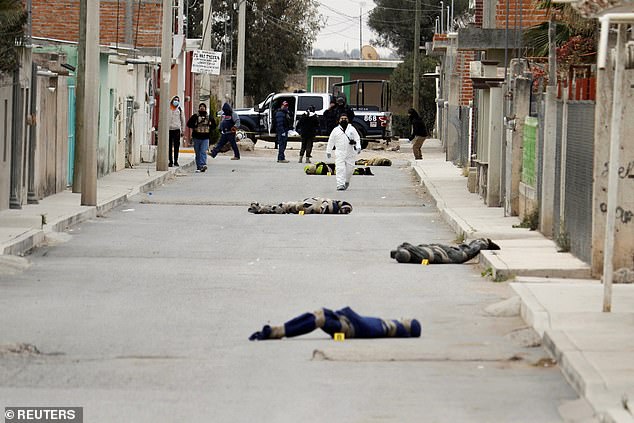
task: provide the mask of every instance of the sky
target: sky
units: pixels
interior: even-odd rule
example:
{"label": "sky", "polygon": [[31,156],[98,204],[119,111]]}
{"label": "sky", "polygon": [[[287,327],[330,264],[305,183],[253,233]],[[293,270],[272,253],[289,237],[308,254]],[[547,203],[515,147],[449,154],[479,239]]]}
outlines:
{"label": "sky", "polygon": [[[326,25],[319,33],[313,47],[324,50],[331,49],[337,51],[349,51],[359,48],[360,34],[364,45],[370,44],[371,39],[376,38],[376,34],[367,26],[367,20],[368,14],[375,4],[372,0],[363,1],[359,0],[317,0],[320,12],[326,20]],[[389,54],[389,50],[385,49],[377,48],[380,56],[385,57]],[[359,16],[361,16],[361,35],[359,28]]]}

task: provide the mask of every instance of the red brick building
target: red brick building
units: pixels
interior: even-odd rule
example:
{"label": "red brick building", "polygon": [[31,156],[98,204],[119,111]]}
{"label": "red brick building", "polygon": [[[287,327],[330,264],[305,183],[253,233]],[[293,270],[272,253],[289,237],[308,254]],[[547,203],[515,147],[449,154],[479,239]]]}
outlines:
{"label": "red brick building", "polygon": [[[161,46],[161,34],[162,4],[161,0],[100,0],[100,43],[105,45],[114,44],[125,44],[141,48],[156,48]],[[79,37],[79,0],[32,0],[32,26],[33,36],[47,38],[70,41],[77,41]]]}

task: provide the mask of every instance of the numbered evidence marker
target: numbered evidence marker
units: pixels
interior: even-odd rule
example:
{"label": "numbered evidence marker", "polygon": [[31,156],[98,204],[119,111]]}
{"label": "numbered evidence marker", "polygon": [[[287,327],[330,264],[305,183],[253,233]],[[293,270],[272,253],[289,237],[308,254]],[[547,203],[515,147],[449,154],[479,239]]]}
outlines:
{"label": "numbered evidence marker", "polygon": [[300,210],[298,214],[300,215],[304,215],[305,214],[303,210]]}
{"label": "numbered evidence marker", "polygon": [[344,341],[345,339],[345,334],[343,333],[335,333],[334,336],[334,340],[337,341]]}
{"label": "numbered evidence marker", "polygon": [[429,264],[429,260],[427,259],[423,259],[421,263],[421,264],[425,266]]}
{"label": "numbered evidence marker", "polygon": [[331,172],[327,172],[327,176],[332,176],[332,173]]}

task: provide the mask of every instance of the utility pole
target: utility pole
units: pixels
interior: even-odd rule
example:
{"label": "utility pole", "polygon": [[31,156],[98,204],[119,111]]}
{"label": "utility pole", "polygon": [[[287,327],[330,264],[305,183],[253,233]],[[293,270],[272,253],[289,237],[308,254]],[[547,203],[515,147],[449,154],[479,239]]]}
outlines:
{"label": "utility pole", "polygon": [[83,148],[85,141],[83,130],[86,119],[84,115],[85,107],[85,96],[86,44],[86,22],[87,18],[86,11],[86,1],[82,0],[80,3],[78,52],[78,62],[76,72],[76,106],[75,129],[75,144],[72,193],[81,193],[82,189],[83,169]]}
{"label": "utility pole", "polygon": [[549,21],[548,34],[549,45],[548,68],[548,84],[546,88],[544,118],[544,132],[543,147],[544,155],[542,175],[542,198],[539,215],[540,221],[540,230],[545,236],[552,237],[556,236],[553,226],[554,222],[554,216],[553,212],[555,205],[554,190],[555,192],[555,173],[556,151],[557,105],[556,101],[557,89],[557,74],[556,51],[555,36],[556,38],[556,24],[552,15]]}
{"label": "utility pole", "polygon": [[241,108],[244,104],[244,77],[245,55],[245,43],[246,21],[246,0],[241,0],[239,4],[238,42],[236,77],[236,89],[235,108]]}
{"label": "utility pole", "polygon": [[[608,179],[606,221],[604,244],[603,273],[604,296],[603,301],[603,312],[611,312],[612,306],[612,293],[614,248],[616,228],[616,210],[618,206],[619,166],[620,143],[622,142],[621,131],[621,125],[626,116],[623,110],[623,104],[624,92],[628,92],[625,86],[625,65],[627,58],[626,44],[628,39],[626,24],[618,23],[613,82],[613,99],[612,103],[609,154],[609,168]],[[601,36],[608,35],[603,33],[609,31],[609,20],[607,24],[602,23]],[[608,17],[603,19],[607,21]]]}
{"label": "utility pole", "polygon": [[[203,29],[202,50],[207,51],[211,51],[211,30],[210,25],[212,9],[211,0],[204,0],[203,7]],[[199,100],[201,103],[210,99],[211,86],[210,81],[210,75],[204,73],[200,74],[201,82],[201,86],[199,92]],[[193,104],[194,110],[197,110],[197,105]]]}
{"label": "utility pole", "polygon": [[99,13],[100,1],[80,0],[80,35],[78,48],[79,52],[77,75],[77,103],[76,128],[77,136],[76,155],[79,154],[81,158],[79,163],[75,162],[75,169],[81,167],[80,178],[76,178],[73,188],[77,185],[81,191],[81,205],[92,206],[97,206],[97,136],[98,108],[99,66]]}
{"label": "utility pole", "polygon": [[418,66],[419,62],[420,40],[420,0],[416,0],[415,21],[414,35],[413,76],[413,94],[412,107],[418,111],[419,111],[419,82],[420,84]]}
{"label": "utility pole", "polygon": [[161,79],[160,89],[159,116],[159,133],[158,150],[156,166],[157,171],[168,171],[169,126],[168,119],[171,69],[172,25],[172,0],[163,0],[162,13],[163,13],[162,26],[161,65],[161,71],[160,75]]}
{"label": "utility pole", "polygon": [[362,9],[363,3],[361,3],[360,6],[359,26],[359,59],[361,60],[363,59],[362,52]]}

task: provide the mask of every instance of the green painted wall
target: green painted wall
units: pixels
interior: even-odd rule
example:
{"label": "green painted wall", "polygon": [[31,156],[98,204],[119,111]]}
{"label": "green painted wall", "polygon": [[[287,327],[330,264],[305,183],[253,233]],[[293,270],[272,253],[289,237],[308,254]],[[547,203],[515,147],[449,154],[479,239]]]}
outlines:
{"label": "green painted wall", "polygon": [[[307,66],[307,90],[312,92],[312,78],[315,76],[341,76],[345,82],[354,79],[364,79],[363,75],[369,75],[370,77],[365,79],[376,79],[376,75],[381,75],[385,79],[390,79],[391,76],[394,70],[393,68],[375,67],[342,67],[320,66]],[[350,98],[350,91],[349,87],[345,87],[344,91],[347,97]],[[353,79],[352,75],[356,76]]]}

